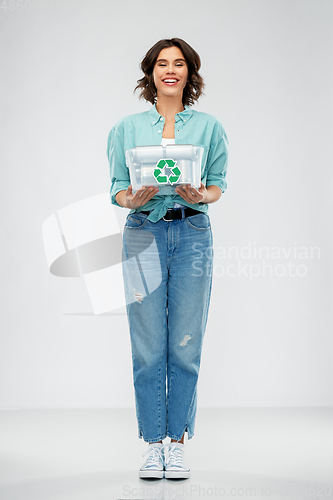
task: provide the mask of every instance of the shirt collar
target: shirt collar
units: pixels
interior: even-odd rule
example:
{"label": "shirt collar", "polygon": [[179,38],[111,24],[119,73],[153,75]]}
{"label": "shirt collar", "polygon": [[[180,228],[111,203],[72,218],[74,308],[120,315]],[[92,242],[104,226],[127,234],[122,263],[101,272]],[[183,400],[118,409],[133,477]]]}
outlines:
{"label": "shirt collar", "polygon": [[[187,105],[184,106],[185,110],[175,115],[175,119],[176,123],[180,118],[183,122],[187,122],[193,114],[193,110]],[[151,125],[156,125],[163,117],[157,112],[156,107],[156,103],[154,103],[154,104],[148,112]]]}

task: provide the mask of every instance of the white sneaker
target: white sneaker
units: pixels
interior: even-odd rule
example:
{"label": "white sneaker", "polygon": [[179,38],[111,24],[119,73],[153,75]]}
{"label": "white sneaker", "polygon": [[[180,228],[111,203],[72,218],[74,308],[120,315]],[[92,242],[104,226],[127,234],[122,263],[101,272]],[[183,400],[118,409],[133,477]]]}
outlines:
{"label": "white sneaker", "polygon": [[142,457],[149,453],[144,465],[140,468],[139,473],[140,478],[164,478],[164,448],[162,443],[154,443],[149,445],[147,450],[143,453]]}
{"label": "white sneaker", "polygon": [[184,444],[176,442],[172,442],[164,447],[167,448],[165,460],[165,478],[173,479],[174,478],[190,478],[190,469],[185,466],[184,459]]}

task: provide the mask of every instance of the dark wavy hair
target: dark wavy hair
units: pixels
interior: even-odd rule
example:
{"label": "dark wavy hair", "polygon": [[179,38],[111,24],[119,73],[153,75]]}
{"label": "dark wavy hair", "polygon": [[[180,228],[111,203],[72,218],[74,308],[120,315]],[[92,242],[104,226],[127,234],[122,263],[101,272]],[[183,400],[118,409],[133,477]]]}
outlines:
{"label": "dark wavy hair", "polygon": [[187,105],[191,106],[203,93],[204,83],[202,78],[198,72],[201,66],[201,61],[197,52],[186,42],[179,38],[174,38],[170,39],[162,39],[149,49],[142,61],[140,67],[144,74],[142,78],[137,81],[138,85],[134,88],[134,94],[137,89],[140,89],[139,99],[144,99],[152,104],[156,103],[157,97],[157,91],[153,79],[153,71],[159,54],[164,48],[168,48],[174,46],[178,47],[181,51],[186,61],[188,69],[188,80],[183,92],[183,98],[182,96],[183,105]]}

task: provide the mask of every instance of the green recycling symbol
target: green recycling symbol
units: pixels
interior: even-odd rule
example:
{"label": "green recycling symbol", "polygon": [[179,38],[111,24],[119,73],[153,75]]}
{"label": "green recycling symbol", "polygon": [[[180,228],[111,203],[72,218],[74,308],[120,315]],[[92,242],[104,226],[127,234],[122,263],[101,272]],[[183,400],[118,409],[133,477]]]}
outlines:
{"label": "green recycling symbol", "polygon": [[[170,159],[160,159],[154,169],[153,175],[158,183],[165,184],[169,182],[172,184],[176,183],[180,177],[181,171],[174,160]],[[170,174],[166,175],[165,169],[170,170]]]}

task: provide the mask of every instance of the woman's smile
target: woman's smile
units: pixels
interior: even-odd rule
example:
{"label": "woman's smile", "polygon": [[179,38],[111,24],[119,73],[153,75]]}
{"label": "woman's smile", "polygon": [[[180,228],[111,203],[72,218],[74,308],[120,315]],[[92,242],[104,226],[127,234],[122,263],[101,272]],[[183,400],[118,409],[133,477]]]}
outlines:
{"label": "woman's smile", "polygon": [[169,85],[167,86],[172,86],[177,84],[179,80],[175,79],[168,78],[164,80],[162,80],[164,84]]}

